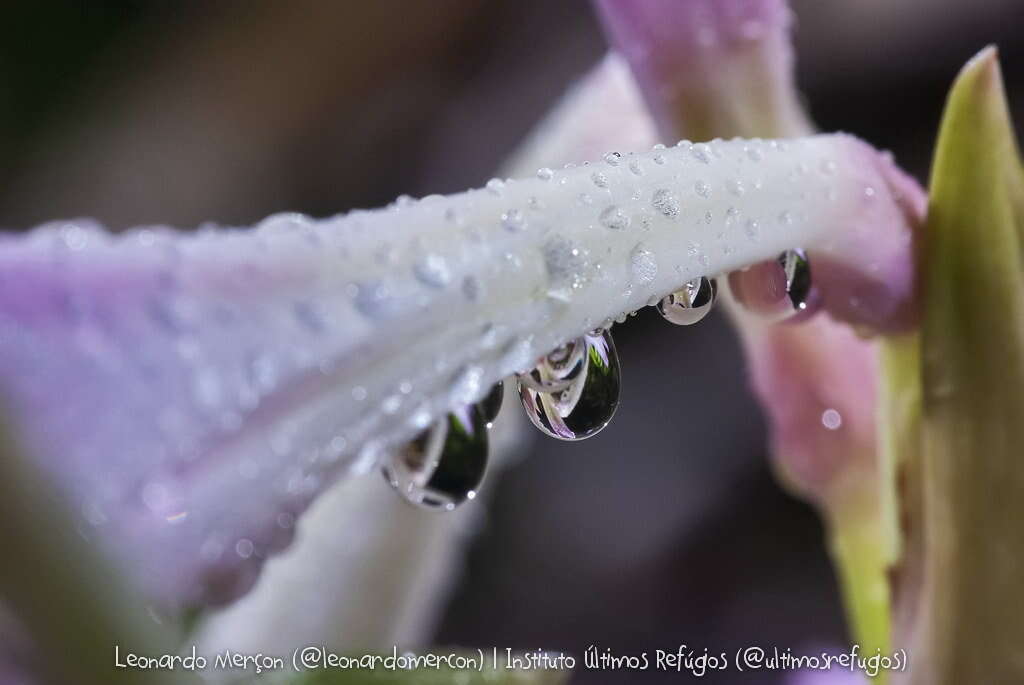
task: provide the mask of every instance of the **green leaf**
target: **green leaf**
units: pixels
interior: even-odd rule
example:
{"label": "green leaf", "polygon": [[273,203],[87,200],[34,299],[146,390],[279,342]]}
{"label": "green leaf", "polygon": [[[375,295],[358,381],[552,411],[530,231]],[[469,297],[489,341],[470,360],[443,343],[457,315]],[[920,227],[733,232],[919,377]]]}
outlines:
{"label": "green leaf", "polygon": [[920,512],[910,511],[910,526],[923,528],[922,560],[923,588],[910,613],[911,634],[903,637],[912,661],[913,683],[943,684],[1024,682],[1024,660],[1010,656],[1020,653],[1024,630],[1018,598],[1024,565],[1024,538],[1019,531],[1024,515],[1024,272],[1021,253],[1024,230],[1024,175],[1007,108],[995,48],[986,48],[961,71],[948,98],[932,169],[930,203],[922,255],[923,320],[922,335],[922,436]]}

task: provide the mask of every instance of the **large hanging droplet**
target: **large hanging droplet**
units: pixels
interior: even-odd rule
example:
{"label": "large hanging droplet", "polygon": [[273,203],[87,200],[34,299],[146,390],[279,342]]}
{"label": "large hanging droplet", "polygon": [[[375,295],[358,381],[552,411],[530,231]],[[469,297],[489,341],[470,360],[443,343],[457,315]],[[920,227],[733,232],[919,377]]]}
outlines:
{"label": "large hanging droplet", "polygon": [[665,297],[658,303],[657,308],[660,314],[671,323],[678,325],[689,325],[697,323],[705,317],[711,310],[717,295],[717,284],[714,279],[703,276],[687,282],[680,290],[676,291]]}
{"label": "large hanging droplet", "polygon": [[466,500],[474,498],[486,472],[488,457],[488,440],[485,416],[479,405],[469,405],[450,413],[394,454],[383,468],[385,479],[409,502],[430,509],[451,510]]}
{"label": "large hanging droplet", "polygon": [[491,389],[488,393],[478,404],[483,414],[487,428],[490,428],[497,417],[502,406],[504,393],[504,385],[502,381],[498,381]]}
{"label": "large hanging droplet", "polygon": [[536,367],[528,373],[517,377],[520,398],[532,423],[549,436],[568,441],[581,440],[596,434],[609,423],[618,405],[620,385],[620,368],[614,344],[609,331],[599,330],[582,336],[560,347],[540,360]]}
{"label": "large hanging droplet", "polygon": [[810,263],[803,249],[791,249],[780,254],[776,260],[763,262],[729,274],[729,287],[736,299],[750,311],[776,321],[801,321],[814,313],[820,303],[819,293],[813,282]]}

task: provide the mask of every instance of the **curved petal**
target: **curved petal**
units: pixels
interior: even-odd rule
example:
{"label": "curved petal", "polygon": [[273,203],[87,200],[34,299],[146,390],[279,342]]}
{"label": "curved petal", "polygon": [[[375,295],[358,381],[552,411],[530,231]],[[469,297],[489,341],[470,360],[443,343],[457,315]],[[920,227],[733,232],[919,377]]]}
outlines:
{"label": "curved petal", "polygon": [[[206,229],[190,236],[163,229],[138,229],[114,238],[86,221],[58,223],[0,242],[0,379],[25,444],[71,493],[89,531],[100,533],[164,603],[213,603],[236,596],[251,584],[263,559],[289,542],[293,520],[330,481],[372,467],[389,446],[408,439],[448,408],[478,399],[495,380],[530,366],[532,360],[564,341],[663,296],[694,276],[735,269],[796,244],[828,246],[867,217],[895,211],[893,196],[876,166],[864,162],[870,148],[850,136],[834,135],[779,142],[740,141],[686,144],[503,183],[445,198],[401,199],[391,208],[315,221],[294,214],[271,217],[254,230]],[[754,235],[732,220],[735,214],[763,225]],[[876,203],[863,202],[864,186],[880,188]],[[791,175],[800,167],[817,170],[796,182]],[[740,195],[728,191],[734,183],[752,189]],[[774,220],[789,211],[792,223]]]}

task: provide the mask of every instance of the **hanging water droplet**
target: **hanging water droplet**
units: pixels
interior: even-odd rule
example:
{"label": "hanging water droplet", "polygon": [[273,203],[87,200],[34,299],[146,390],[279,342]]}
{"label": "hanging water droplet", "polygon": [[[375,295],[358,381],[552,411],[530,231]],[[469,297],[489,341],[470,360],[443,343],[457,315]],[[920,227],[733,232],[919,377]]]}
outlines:
{"label": "hanging water droplet", "polygon": [[804,250],[799,248],[784,251],[777,259],[784,272],[786,293],[793,308],[797,313],[806,310],[810,303],[813,286],[809,261]]}
{"label": "hanging water droplet", "polygon": [[466,500],[474,498],[486,471],[488,456],[488,440],[485,416],[478,405],[468,405],[449,414],[392,455],[382,469],[385,478],[407,501],[425,508],[450,511]]}
{"label": "hanging water droplet", "polygon": [[568,441],[580,440],[596,434],[609,423],[618,405],[620,382],[619,362],[610,333],[606,330],[597,330],[582,336],[560,347],[540,360],[536,367],[528,373],[517,377],[520,398],[532,423],[549,436]]}
{"label": "hanging water droplet", "polygon": [[793,321],[803,320],[815,311],[820,299],[818,291],[812,280],[809,261],[803,249],[793,249],[784,252],[775,260],[755,264],[741,271],[735,271],[729,274],[730,289],[737,300],[751,311],[776,321],[786,320]]}
{"label": "hanging water droplet", "polygon": [[504,391],[504,385],[502,381],[498,381],[491,389],[488,393],[478,404],[483,414],[488,428],[489,429],[499,414],[503,401]]}
{"label": "hanging water droplet", "polygon": [[681,289],[665,297],[658,303],[657,308],[660,314],[668,321],[677,325],[692,325],[703,319],[712,309],[717,293],[717,284],[715,279],[702,276],[687,282]]}

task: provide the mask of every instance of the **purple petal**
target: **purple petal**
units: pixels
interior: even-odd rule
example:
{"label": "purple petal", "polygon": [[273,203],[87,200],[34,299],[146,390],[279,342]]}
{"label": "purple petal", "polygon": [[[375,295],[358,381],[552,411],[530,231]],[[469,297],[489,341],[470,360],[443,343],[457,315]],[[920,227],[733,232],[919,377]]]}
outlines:
{"label": "purple petal", "polygon": [[614,45],[628,60],[663,136],[684,135],[700,141],[726,135],[764,135],[767,129],[775,135],[794,135],[807,132],[809,127],[792,82],[792,50],[787,36],[792,17],[784,0],[594,0]]}

